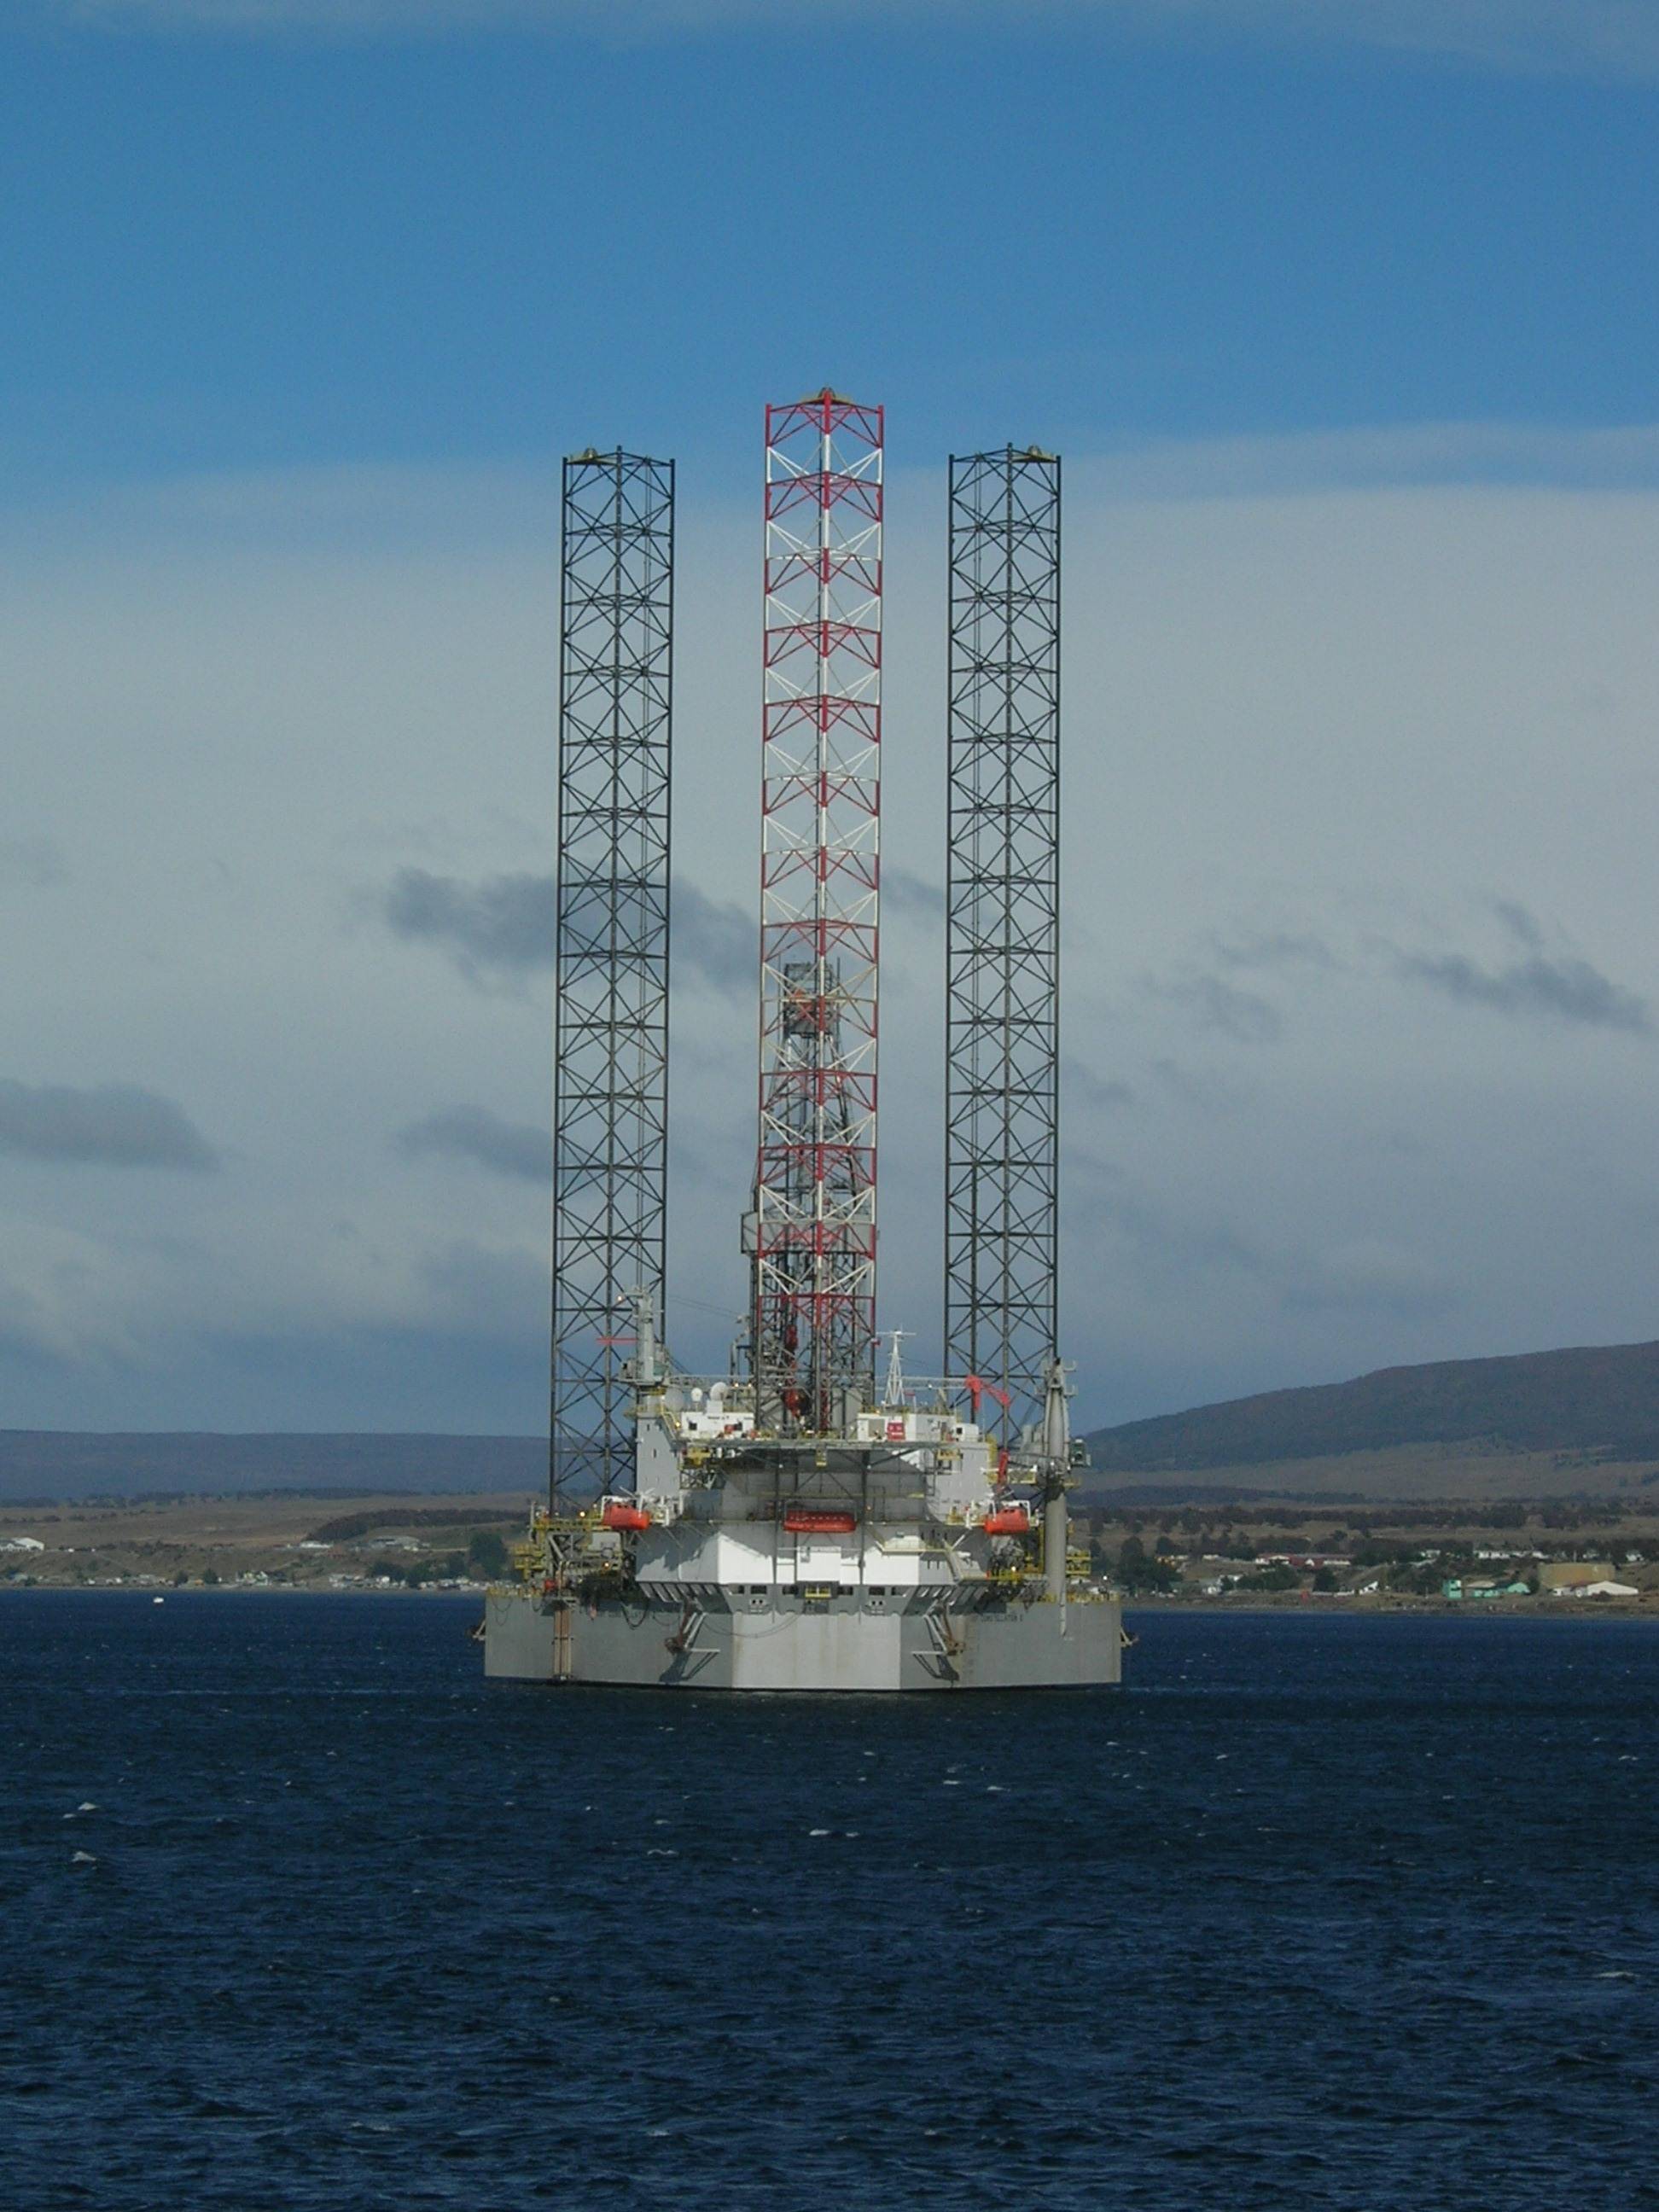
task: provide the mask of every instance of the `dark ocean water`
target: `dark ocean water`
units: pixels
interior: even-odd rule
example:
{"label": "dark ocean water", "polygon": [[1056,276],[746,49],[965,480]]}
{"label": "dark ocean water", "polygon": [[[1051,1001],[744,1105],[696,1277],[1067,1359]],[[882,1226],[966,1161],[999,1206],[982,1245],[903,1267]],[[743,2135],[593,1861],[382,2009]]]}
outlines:
{"label": "dark ocean water", "polygon": [[443,1601],[17,1593],[0,1605],[0,2200],[37,2208],[650,2207],[658,2212],[878,2208],[1620,2208],[1658,2203],[1659,1629],[1596,1621],[1144,1614],[1128,1691],[1074,1698],[812,1702],[486,1687],[465,1632],[477,1607]]}

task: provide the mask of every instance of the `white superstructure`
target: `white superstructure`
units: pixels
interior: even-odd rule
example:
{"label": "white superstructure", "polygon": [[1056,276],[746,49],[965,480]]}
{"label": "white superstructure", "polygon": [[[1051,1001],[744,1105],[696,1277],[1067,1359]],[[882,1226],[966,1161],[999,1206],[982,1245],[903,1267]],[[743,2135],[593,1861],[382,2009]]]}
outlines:
{"label": "white superstructure", "polygon": [[572,1516],[537,1515],[518,1558],[520,1583],[490,1595],[487,1634],[489,1672],[544,1679],[753,1689],[874,1690],[1106,1683],[1118,1680],[1119,1608],[1089,1580],[1086,1556],[1067,1553],[1065,1498],[1070,1459],[1064,1376],[1056,1363],[1043,1422],[1006,1457],[975,1419],[968,1386],[895,1384],[896,1362],[881,1404],[859,1409],[842,1433],[805,1437],[758,1426],[750,1386],[675,1376],[658,1357],[648,1314],[637,1324],[635,1486]]}

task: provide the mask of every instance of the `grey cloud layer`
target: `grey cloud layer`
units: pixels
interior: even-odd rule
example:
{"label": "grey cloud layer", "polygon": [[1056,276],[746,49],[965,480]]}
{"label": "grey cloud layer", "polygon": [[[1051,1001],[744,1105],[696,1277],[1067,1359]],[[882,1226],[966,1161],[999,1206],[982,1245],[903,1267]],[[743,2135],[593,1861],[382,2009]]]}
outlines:
{"label": "grey cloud layer", "polygon": [[1340,964],[1329,945],[1321,937],[1308,932],[1240,932],[1216,944],[1216,957],[1224,967],[1235,970],[1263,969],[1289,971],[1300,968],[1330,969]]}
{"label": "grey cloud layer", "polygon": [[[520,979],[553,964],[556,916],[552,876],[523,873],[500,875],[473,883],[413,867],[400,871],[380,902],[383,920],[398,937],[446,951],[471,981]],[[755,931],[742,910],[712,900],[690,882],[676,878],[672,889],[672,954],[679,976],[690,975],[723,991],[753,981],[757,957]]]}
{"label": "grey cloud layer", "polygon": [[1133,1103],[1135,1094],[1127,1083],[1102,1077],[1087,1062],[1066,1054],[1060,1060],[1060,1076],[1066,1099],[1091,1112],[1112,1111]]}
{"label": "grey cloud layer", "polygon": [[471,978],[488,973],[518,975],[552,965],[555,930],[554,884],[550,876],[506,873],[474,884],[416,868],[400,870],[384,897],[383,917],[394,933],[408,940],[427,943],[448,952]]}
{"label": "grey cloud layer", "polygon": [[1117,1235],[1136,1267],[1153,1277],[1180,1284],[1227,1273],[1257,1283],[1276,1307],[1286,1315],[1342,1313],[1425,1318],[1446,1313],[1458,1302],[1455,1285],[1443,1272],[1398,1241],[1381,1237],[1361,1237],[1328,1249],[1248,1229],[1220,1209],[1201,1215],[1141,1199],[1111,1186],[1110,1176],[1082,1201],[1098,1224]]}
{"label": "grey cloud layer", "polygon": [[1498,900],[1490,908],[1510,941],[1510,957],[1488,963],[1459,949],[1427,951],[1382,943],[1341,953],[1322,934],[1304,931],[1234,932],[1212,939],[1219,973],[1194,969],[1167,978],[1146,977],[1141,986],[1148,997],[1182,1008],[1200,1029],[1235,1042],[1278,1042],[1285,1031],[1282,1009],[1256,990],[1240,989],[1228,976],[1241,974],[1314,983],[1327,978],[1388,978],[1424,987],[1444,998],[1520,1018],[1535,1018],[1577,1026],[1639,1035],[1651,1034],[1654,1024],[1649,1003],[1575,952],[1550,945],[1537,919],[1518,902]]}
{"label": "grey cloud layer", "polygon": [[51,888],[67,879],[68,869],[63,852],[53,840],[42,837],[0,839],[0,885],[12,884],[34,888]]}
{"label": "grey cloud layer", "polygon": [[1282,1019],[1276,1007],[1258,994],[1241,989],[1216,975],[1206,975],[1147,986],[1155,995],[1189,1010],[1200,1028],[1217,1032],[1236,1041],[1255,1043],[1277,1042],[1282,1032]]}
{"label": "grey cloud layer", "polygon": [[1434,55],[1510,69],[1645,76],[1659,72],[1659,11],[1650,0],[70,0],[67,11],[54,0],[14,0],[13,13],[37,22],[70,13],[89,26],[256,34],[294,30],[337,35],[404,35],[508,27],[615,38],[671,35],[726,27],[789,27],[805,15],[936,18],[942,22],[1099,23],[1142,31],[1241,33],[1280,43],[1344,44]]}
{"label": "grey cloud layer", "polygon": [[944,886],[908,870],[884,863],[881,873],[881,890],[884,912],[910,917],[927,924],[943,922],[945,912],[945,895]]}
{"label": "grey cloud layer", "polygon": [[687,971],[721,990],[755,986],[757,975],[758,931],[741,909],[711,900],[692,884],[677,878],[672,892],[671,927],[672,956],[681,974]]}
{"label": "grey cloud layer", "polygon": [[109,1085],[84,1089],[58,1085],[33,1086],[13,1080],[0,1080],[0,1152],[45,1162],[147,1167],[204,1171],[217,1165],[217,1154],[178,1103],[135,1086]]}
{"label": "grey cloud layer", "polygon": [[1398,952],[1396,972],[1407,981],[1419,982],[1452,1000],[1513,1016],[1544,1018],[1580,1026],[1644,1035],[1652,1033],[1652,1018],[1646,1000],[1615,982],[1581,957],[1547,951],[1543,933],[1534,917],[1518,902],[1498,902],[1493,909],[1518,948],[1516,957],[1497,965],[1485,965],[1462,953]]}
{"label": "grey cloud layer", "polygon": [[481,1107],[464,1105],[423,1118],[397,1133],[398,1148],[410,1155],[435,1154],[465,1159],[501,1176],[534,1182],[547,1182],[551,1176],[551,1146],[548,1129],[530,1125],[507,1122]]}
{"label": "grey cloud layer", "polygon": [[[1650,1300],[1651,1053],[1628,1003],[1659,1008],[1659,949],[1646,890],[1655,815],[1650,577],[1659,544],[1654,493],[1446,491],[1149,501],[1102,491],[1083,467],[1070,495],[1069,921],[1064,1309],[1087,1422],[1412,1359],[1638,1335]],[[2,563],[29,813],[5,832],[20,839],[73,822],[74,896],[8,883],[0,909],[40,950],[0,971],[8,1036],[59,1036],[56,1065],[13,1060],[6,1075],[128,1071],[176,1083],[204,1130],[257,1129],[259,1159],[234,1178],[0,1163],[0,1386],[27,1425],[532,1427],[544,1413],[544,1257],[529,1125],[544,1119],[550,935],[543,777],[548,546],[513,523],[484,562],[503,504],[495,473],[481,489],[414,490],[378,536],[386,484],[219,495],[240,519],[146,532],[136,492],[106,560],[81,525],[38,592],[27,559]],[[680,732],[701,771],[677,797],[677,849],[703,902],[675,894],[676,1029],[672,1292],[740,1308],[744,1287],[735,1231],[752,1164],[753,830],[733,830],[730,792],[753,788],[752,732],[733,726],[732,666],[752,641],[752,532],[740,515],[701,514],[703,610],[684,624]],[[936,1328],[939,1200],[938,969],[918,912],[896,935],[884,1041],[883,1319]],[[941,751],[926,672],[939,659],[943,495],[936,480],[907,477],[894,494],[933,538],[892,605],[892,667],[920,672],[893,765],[888,857],[935,872]],[[213,818],[155,795],[198,787],[199,733],[261,726],[271,699],[270,754],[224,784]],[[1206,994],[1181,1003],[1135,988],[1145,975],[1188,988],[1209,977],[1270,1004],[1283,1026],[1273,1044],[1229,1034]],[[268,775],[333,778],[336,807],[270,811]],[[676,1315],[679,1356],[718,1364],[725,1326]],[[371,887],[356,935],[330,933],[342,878]],[[478,698],[501,702],[498,742],[457,746]],[[422,1116],[423,1158],[387,1171],[391,1133]],[[1502,914],[1468,889],[1473,868],[1528,901]],[[204,832],[235,869],[234,893],[202,875]],[[1400,961],[1463,963],[1455,980],[1400,972]],[[717,1001],[693,959],[733,979]]]}
{"label": "grey cloud layer", "polygon": [[1517,1016],[1540,1016],[1575,1024],[1646,1035],[1652,1031],[1651,1014],[1645,1001],[1616,984],[1585,960],[1531,955],[1498,968],[1485,967],[1463,955],[1401,954],[1397,970],[1406,980],[1420,982],[1453,1000]]}

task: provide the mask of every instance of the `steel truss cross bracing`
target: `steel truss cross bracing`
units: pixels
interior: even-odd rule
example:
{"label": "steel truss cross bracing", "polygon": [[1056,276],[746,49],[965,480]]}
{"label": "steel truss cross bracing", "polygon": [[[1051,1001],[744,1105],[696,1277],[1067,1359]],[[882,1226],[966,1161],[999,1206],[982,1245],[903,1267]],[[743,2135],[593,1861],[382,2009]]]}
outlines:
{"label": "steel truss cross bracing", "polygon": [[627,1488],[633,1480],[629,1317],[642,1291],[659,1311],[665,1272],[668,1015],[670,785],[674,464],[618,452],[572,457],[563,469],[553,1131],[553,1288],[550,1462],[551,1495]]}
{"label": "steel truss cross bracing", "polygon": [[762,1418],[812,1433],[838,1428],[872,1389],[874,1336],[884,411],[823,392],[806,401],[767,409],[759,1138],[754,1205],[745,1236],[752,1267],[752,1357]]}
{"label": "steel truss cross bracing", "polygon": [[1057,1337],[1059,989],[1060,460],[1048,453],[1012,448],[951,460],[946,999],[945,1360],[947,1373],[975,1376],[1008,1397],[1002,1441],[1012,1443],[1038,1417]]}

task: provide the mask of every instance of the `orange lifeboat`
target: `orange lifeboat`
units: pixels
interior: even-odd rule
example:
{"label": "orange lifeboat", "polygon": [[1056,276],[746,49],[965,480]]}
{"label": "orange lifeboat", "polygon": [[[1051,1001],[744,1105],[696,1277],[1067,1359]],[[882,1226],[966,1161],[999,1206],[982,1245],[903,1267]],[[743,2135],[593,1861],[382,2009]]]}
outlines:
{"label": "orange lifeboat", "polygon": [[998,1508],[988,1513],[982,1525],[987,1534],[993,1535],[1010,1535],[1028,1534],[1031,1525],[1030,1513],[1024,1505],[1012,1505]]}
{"label": "orange lifeboat", "polygon": [[786,1509],[783,1524],[786,1532],[799,1534],[851,1534],[856,1527],[856,1516],[851,1511],[798,1508]]}
{"label": "orange lifeboat", "polygon": [[602,1525],[608,1530],[636,1533],[651,1526],[649,1515],[639,1506],[611,1500],[605,1504],[602,1512]]}

